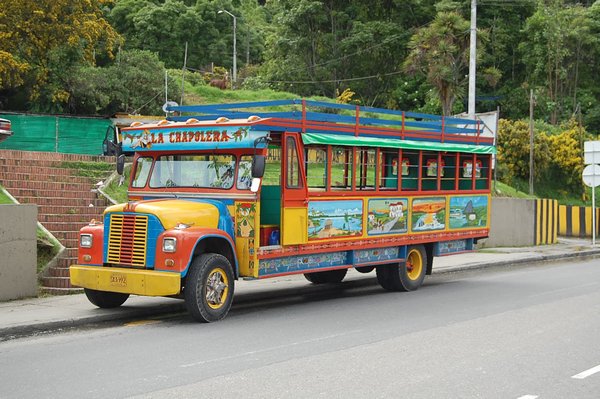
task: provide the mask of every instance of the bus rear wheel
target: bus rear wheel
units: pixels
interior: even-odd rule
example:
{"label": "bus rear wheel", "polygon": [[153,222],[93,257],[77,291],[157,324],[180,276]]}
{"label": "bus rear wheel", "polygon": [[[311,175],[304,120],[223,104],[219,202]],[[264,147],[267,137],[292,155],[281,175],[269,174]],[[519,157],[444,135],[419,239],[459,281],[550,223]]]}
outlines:
{"label": "bus rear wheel", "polygon": [[304,276],[308,281],[314,284],[335,283],[339,283],[343,280],[347,273],[347,269],[339,269],[337,270],[333,270],[320,272],[306,273],[305,272]]}
{"label": "bus rear wheel", "polygon": [[84,292],[86,296],[90,302],[98,307],[103,308],[115,308],[120,306],[129,298],[129,294],[95,290],[87,288],[84,288]]}
{"label": "bus rear wheel", "polygon": [[424,245],[417,245],[408,247],[406,260],[396,265],[384,265],[376,267],[377,278],[380,285],[385,289],[391,291],[412,291],[418,289],[422,284],[426,274],[427,264],[427,254]]}
{"label": "bus rear wheel", "polygon": [[184,296],[187,309],[194,320],[201,322],[214,322],[223,319],[229,311],[232,305],[234,289],[234,276],[231,264],[227,258],[219,254],[209,253],[196,257],[193,261],[189,271],[184,289]]}

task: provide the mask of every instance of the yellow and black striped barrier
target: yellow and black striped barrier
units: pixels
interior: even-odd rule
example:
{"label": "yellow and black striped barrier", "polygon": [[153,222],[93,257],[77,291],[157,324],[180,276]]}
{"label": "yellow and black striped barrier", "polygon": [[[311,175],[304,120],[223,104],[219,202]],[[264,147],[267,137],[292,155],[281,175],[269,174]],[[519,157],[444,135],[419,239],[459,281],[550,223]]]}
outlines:
{"label": "yellow and black striped barrier", "polygon": [[[559,205],[559,233],[561,236],[574,237],[592,237],[592,208],[579,206]],[[598,236],[600,217],[600,209],[596,209],[596,233]]]}
{"label": "yellow and black striped barrier", "polygon": [[535,238],[535,245],[553,244],[557,242],[558,230],[558,208],[559,208],[557,200],[545,199],[537,199],[535,202],[535,226],[534,230]]}

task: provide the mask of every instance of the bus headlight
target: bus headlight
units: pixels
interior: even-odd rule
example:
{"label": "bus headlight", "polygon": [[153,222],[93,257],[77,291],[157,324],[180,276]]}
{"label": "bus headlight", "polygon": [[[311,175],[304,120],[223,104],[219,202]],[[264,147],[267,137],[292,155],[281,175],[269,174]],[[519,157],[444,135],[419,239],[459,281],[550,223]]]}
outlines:
{"label": "bus headlight", "polygon": [[177,239],[175,238],[170,237],[167,237],[163,238],[163,244],[162,248],[163,252],[168,253],[172,253],[176,251],[177,245]]}
{"label": "bus headlight", "polygon": [[83,248],[91,248],[93,243],[93,239],[91,234],[80,234],[80,246]]}

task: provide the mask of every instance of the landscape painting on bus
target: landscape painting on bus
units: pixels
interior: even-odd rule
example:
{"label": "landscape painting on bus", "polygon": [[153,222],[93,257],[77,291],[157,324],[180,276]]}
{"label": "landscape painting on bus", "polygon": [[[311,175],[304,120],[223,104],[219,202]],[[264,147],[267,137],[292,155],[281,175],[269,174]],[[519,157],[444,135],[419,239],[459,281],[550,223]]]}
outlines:
{"label": "landscape painting on bus", "polygon": [[362,235],[362,225],[363,205],[362,201],[358,200],[337,201],[310,201],[308,208],[308,239],[320,239],[336,237],[358,236]]}
{"label": "landscape painting on bus", "polygon": [[479,227],[487,227],[488,203],[488,196],[461,196],[459,197],[450,197],[449,227],[453,229]]}
{"label": "landscape painting on bus", "polygon": [[423,198],[413,199],[412,203],[411,222],[411,229],[416,232],[420,231],[441,230],[445,229],[446,203],[446,198],[442,197],[433,197],[431,198]]}
{"label": "landscape painting on bus", "polygon": [[404,198],[395,198],[391,199],[369,199],[368,206],[367,231],[369,235],[403,233],[407,233],[408,203],[408,199]]}

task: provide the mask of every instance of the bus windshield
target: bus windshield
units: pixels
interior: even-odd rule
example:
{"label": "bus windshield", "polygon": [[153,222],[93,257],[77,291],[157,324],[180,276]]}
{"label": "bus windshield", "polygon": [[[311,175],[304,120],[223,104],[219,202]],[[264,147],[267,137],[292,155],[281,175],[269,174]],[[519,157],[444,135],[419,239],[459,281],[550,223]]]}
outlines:
{"label": "bus windshield", "polygon": [[[186,187],[230,189],[233,185],[236,166],[236,159],[233,155],[225,154],[221,155],[208,154],[204,155],[166,155],[160,156],[155,160],[153,169],[150,175],[149,186],[153,188]],[[138,187],[145,185],[145,182],[140,182],[136,177],[134,180]],[[138,169],[145,169],[139,167],[143,164],[142,157],[138,163]]]}

